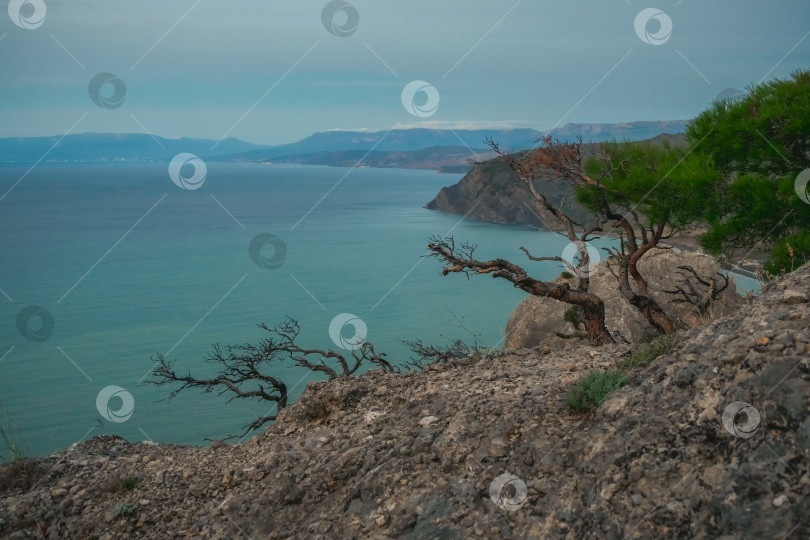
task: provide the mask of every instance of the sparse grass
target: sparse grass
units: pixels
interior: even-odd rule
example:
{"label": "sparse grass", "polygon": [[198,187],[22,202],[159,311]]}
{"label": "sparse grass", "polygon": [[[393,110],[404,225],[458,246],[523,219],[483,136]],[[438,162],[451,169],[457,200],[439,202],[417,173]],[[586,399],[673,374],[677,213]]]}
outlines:
{"label": "sparse grass", "polygon": [[20,489],[25,491],[31,488],[46,472],[45,468],[35,459],[27,457],[15,438],[16,426],[0,402],[0,407],[3,411],[3,421],[0,425],[0,438],[2,442],[0,449],[6,449],[0,452],[0,461],[8,460],[8,463],[0,463],[0,494],[11,491]]}
{"label": "sparse grass", "polygon": [[570,390],[565,402],[568,407],[577,411],[584,412],[591,411],[600,405],[606,398],[609,393],[621,387],[627,382],[627,375],[618,371],[612,371],[596,372],[592,372],[579,382]]}
{"label": "sparse grass", "polygon": [[[3,422],[0,426],[0,437],[3,441],[3,445],[8,452],[9,457],[8,461],[16,461],[24,458],[25,454],[17,442],[16,443],[14,432],[16,431],[16,427],[4,407],[3,409]],[[0,460],[5,460],[5,452],[0,452]]]}
{"label": "sparse grass", "polygon": [[647,367],[657,358],[669,352],[674,345],[673,339],[669,336],[663,336],[649,343],[639,345],[628,357],[624,358],[620,364],[621,368],[629,371],[634,369]]}
{"label": "sparse grass", "polygon": [[115,493],[121,493],[136,490],[140,485],[140,480],[136,476],[132,475],[129,475],[122,477],[116,482],[112,485],[111,491]]}
{"label": "sparse grass", "polygon": [[139,505],[137,503],[125,502],[117,505],[113,511],[113,519],[134,515],[139,509]]}
{"label": "sparse grass", "polygon": [[19,489],[25,491],[31,488],[45,473],[45,469],[37,460],[23,457],[6,464],[0,465],[0,494]]}
{"label": "sparse grass", "polygon": [[656,358],[669,352],[674,347],[674,342],[671,336],[662,336],[649,343],[639,345],[634,351],[619,363],[620,370],[608,371],[593,371],[571,388],[565,400],[566,405],[573,410],[584,412],[591,411],[600,405],[611,392],[626,384],[629,378],[629,373],[636,369],[649,366]]}

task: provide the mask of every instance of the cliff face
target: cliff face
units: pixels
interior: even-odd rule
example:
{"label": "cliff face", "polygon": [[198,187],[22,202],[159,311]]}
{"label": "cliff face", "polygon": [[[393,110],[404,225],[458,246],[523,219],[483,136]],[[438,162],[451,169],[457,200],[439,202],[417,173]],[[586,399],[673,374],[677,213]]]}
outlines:
{"label": "cliff face", "polygon": [[[278,422],[248,443],[208,448],[131,444],[117,437],[98,437],[39,461],[41,476],[30,488],[6,487],[0,493],[0,536],[14,538],[173,538],[472,538],[807,538],[810,534],[810,312],[810,267],[804,267],[734,314],[676,336],[674,349],[637,373],[590,415],[573,413],[563,405],[568,388],[591,370],[615,369],[627,346],[520,349],[499,357],[474,356],[409,374],[374,373],[309,385],[302,399],[280,415]],[[134,476],[140,482],[131,489],[115,489],[121,476]],[[10,468],[3,467],[0,480],[7,480]]]}
{"label": "cliff face", "polygon": [[[502,160],[495,159],[478,164],[455,185],[442,188],[439,193],[426,207],[446,213],[466,216],[476,219],[497,223],[526,225],[535,227],[554,228],[554,224],[548,227],[530,202],[531,196],[526,186]],[[576,202],[573,188],[565,182],[536,182],[536,189],[547,197],[554,205],[559,205],[576,220],[588,220],[588,212]]]}
{"label": "cliff face", "polygon": [[[559,224],[551,223],[547,226],[531,204],[531,196],[526,186],[508,166],[499,158],[476,164],[473,169],[455,185],[442,188],[438,195],[426,205],[426,208],[496,223],[524,225],[554,229],[558,228]],[[588,223],[592,218],[584,208],[576,202],[574,191],[570,184],[564,180],[553,182],[536,181],[535,186],[538,191],[580,223]],[[674,145],[686,144],[684,134],[660,135],[648,141],[652,144],[662,144],[666,141]],[[589,159],[597,150],[597,144],[582,144],[583,159]]]}

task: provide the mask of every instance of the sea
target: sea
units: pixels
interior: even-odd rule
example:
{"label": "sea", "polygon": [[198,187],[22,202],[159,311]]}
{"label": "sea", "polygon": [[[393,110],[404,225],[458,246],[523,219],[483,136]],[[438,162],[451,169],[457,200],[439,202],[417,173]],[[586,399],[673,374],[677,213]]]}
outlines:
{"label": "sea", "polygon": [[[429,345],[447,345],[457,339],[479,347],[500,348],[510,313],[526,295],[506,281],[486,275],[441,274],[442,263],[425,255],[431,236],[474,244],[478,259],[506,258],[523,263],[533,277],[552,280],[563,270],[557,262],[528,262],[520,246],[537,255],[562,255],[569,241],[556,233],[525,227],[494,224],[423,208],[443,187],[457,183],[462,176],[410,170],[280,165],[208,163],[203,171],[169,171],[166,164],[109,163],[17,165],[0,165],[0,427],[7,440],[0,440],[0,459],[10,460],[10,444],[28,455],[42,456],[98,435],[117,435],[133,441],[199,445],[241,433],[250,420],[277,413],[274,402],[230,398],[234,395],[191,388],[172,396],[178,385],[155,386],[148,382],[159,353],[172,361],[176,374],[208,379],[218,373],[218,364],[206,361],[215,345],[256,344],[269,334],[257,325],[273,327],[293,318],[299,326],[298,346],[350,354],[364,340],[395,365],[402,366],[414,356],[403,342],[418,339]],[[285,382],[292,404],[309,383],[326,377],[287,362],[273,361],[261,369]],[[597,248],[611,243],[605,238],[594,243]]]}
{"label": "sea", "polygon": [[[430,237],[447,237],[477,245],[476,256],[484,260],[501,257],[526,262],[535,278],[552,278],[561,272],[558,262],[527,263],[521,245],[533,252],[561,254],[568,242],[557,234],[525,227],[498,225],[424,209],[441,187],[457,183],[462,176],[410,170],[277,165],[207,163],[204,179],[183,171],[187,183],[173,181],[165,164],[111,163],[0,165],[0,399],[0,427],[25,454],[42,456],[97,435],[114,434],[135,441],[200,445],[243,432],[242,427],[257,417],[276,413],[275,404],[190,388],[169,399],[177,387],[148,384],[157,353],[173,361],[176,374],[205,378],[217,373],[217,365],[205,360],[214,345],[254,343],[269,335],[257,325],[275,326],[291,317],[301,326],[297,343],[306,348],[335,350],[348,355],[364,339],[398,366],[413,356],[402,341],[420,339],[426,344],[445,345],[456,339],[481,347],[500,348],[510,312],[527,295],[507,282],[480,275],[441,274],[442,263],[425,255]],[[309,383],[325,376],[281,361],[263,367],[287,383],[292,403]],[[9,460],[8,444],[0,440],[0,455]]]}

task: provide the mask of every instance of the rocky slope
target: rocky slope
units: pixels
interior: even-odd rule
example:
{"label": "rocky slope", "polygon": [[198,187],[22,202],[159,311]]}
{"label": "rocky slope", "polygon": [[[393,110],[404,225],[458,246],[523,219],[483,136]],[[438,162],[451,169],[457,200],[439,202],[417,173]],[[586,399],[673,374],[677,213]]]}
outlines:
{"label": "rocky slope", "polygon": [[[502,160],[495,159],[476,164],[457,184],[442,188],[435,198],[427,204],[426,208],[451,214],[462,215],[490,222],[523,225],[553,229],[557,227],[557,223],[546,225],[530,204],[531,197],[526,186]],[[536,181],[535,188],[577,221],[588,223],[591,217],[585,209],[576,202],[573,188],[566,181],[550,182]],[[674,135],[661,135],[649,140],[653,144],[662,144],[665,140],[674,145],[684,144],[685,138],[683,133]],[[582,149],[583,158],[586,159],[593,155],[596,149],[596,144],[583,144]]]}
{"label": "rocky slope", "polygon": [[126,442],[112,437],[93,439],[41,460],[43,475],[31,489],[9,488],[0,494],[0,535],[9,538],[460,538],[808,538],[810,530],[810,267],[803,267],[735,314],[677,335],[673,349],[636,373],[591,414],[574,413],[563,405],[569,387],[591,370],[614,368],[629,346],[520,349],[499,357],[474,356],[409,374],[371,373],[330,383],[310,384],[301,400],[285,411],[277,423],[248,443],[208,449]]}

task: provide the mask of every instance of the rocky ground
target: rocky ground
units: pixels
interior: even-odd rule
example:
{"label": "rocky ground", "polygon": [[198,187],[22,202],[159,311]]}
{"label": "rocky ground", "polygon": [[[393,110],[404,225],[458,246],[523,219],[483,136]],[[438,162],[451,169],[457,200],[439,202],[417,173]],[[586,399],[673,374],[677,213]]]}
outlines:
{"label": "rocky ground", "polygon": [[678,334],[670,352],[631,374],[631,380],[591,413],[574,413],[563,401],[570,387],[590,371],[616,367],[630,345],[595,348],[577,345],[553,353],[547,348],[521,349],[499,357],[474,356],[409,374],[371,373],[330,383],[311,384],[300,401],[285,411],[278,422],[246,444],[205,448],[153,445],[102,436],[40,460],[42,476],[32,488],[10,487],[0,494],[0,536],[11,538],[459,538],[808,538],[810,527],[810,267],[804,267],[734,314]]}

